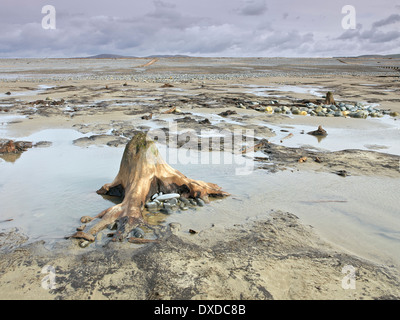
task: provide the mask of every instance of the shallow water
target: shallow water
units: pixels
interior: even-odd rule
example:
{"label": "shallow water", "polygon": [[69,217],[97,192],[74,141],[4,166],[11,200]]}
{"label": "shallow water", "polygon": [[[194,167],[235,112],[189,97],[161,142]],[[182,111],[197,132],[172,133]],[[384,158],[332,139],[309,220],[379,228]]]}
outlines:
{"label": "shallow water", "polygon": [[[302,125],[276,125],[268,123],[258,123],[271,129],[275,132],[276,136],[269,139],[270,142],[283,145],[287,147],[304,147],[308,149],[332,151],[337,151],[349,149],[372,150],[391,154],[400,155],[400,123],[393,118],[387,117],[384,119],[374,119],[362,120],[370,123],[369,129],[355,127],[349,128],[341,128],[329,127],[323,126],[328,133],[327,137],[320,137],[307,134],[309,132],[316,130],[316,126]],[[291,138],[283,139],[291,133],[294,135]]]}
{"label": "shallow water", "polygon": [[[181,223],[183,231],[191,229],[200,230],[215,225],[228,227],[257,218],[266,218],[271,210],[281,210],[288,211],[300,217],[302,222],[312,225],[322,237],[352,252],[381,263],[400,265],[400,221],[397,194],[392,190],[399,190],[400,183],[398,179],[372,177],[351,177],[344,178],[329,173],[295,172],[288,170],[272,174],[262,170],[254,170],[253,163],[240,156],[233,157],[225,153],[203,153],[192,150],[173,150],[159,145],[160,153],[172,166],[191,178],[212,182],[219,185],[233,196],[220,200],[216,200],[207,206],[166,216],[160,214],[152,220],[167,223],[174,221]],[[50,243],[74,232],[82,215],[92,216],[115,204],[94,192],[105,183],[112,181],[118,171],[124,148],[96,147],[81,148],[72,144],[72,140],[85,136],[77,131],[65,129],[41,131],[22,139],[35,142],[44,140],[53,142],[52,146],[45,148],[32,148],[25,152],[14,162],[6,162],[0,158],[0,220],[15,219],[11,222],[1,223],[0,228],[18,227],[30,237],[30,241],[43,239]]]}

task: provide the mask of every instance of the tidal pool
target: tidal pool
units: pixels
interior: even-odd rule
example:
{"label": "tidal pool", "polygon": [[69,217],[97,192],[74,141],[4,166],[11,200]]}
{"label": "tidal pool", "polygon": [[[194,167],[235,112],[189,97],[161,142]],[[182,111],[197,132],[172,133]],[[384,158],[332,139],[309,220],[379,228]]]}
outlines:
{"label": "tidal pool", "polygon": [[[398,208],[398,195],[400,180],[387,177],[351,177],[344,178],[328,173],[300,172],[290,170],[274,173],[254,169],[249,161],[244,161],[242,156],[231,156],[224,153],[205,153],[194,150],[171,150],[159,144],[160,152],[172,166],[191,178],[216,183],[232,195],[224,199],[215,200],[209,205],[167,215],[158,215],[149,219],[158,223],[180,222],[183,232],[193,229],[200,231],[213,225],[224,228],[258,219],[266,219],[272,210],[288,211],[298,216],[303,223],[312,225],[321,237],[351,252],[380,263],[400,265],[400,218]],[[29,241],[44,240],[50,243],[73,233],[83,215],[93,216],[115,204],[110,200],[95,193],[104,183],[111,182],[118,172],[124,148],[90,146],[85,148],[73,145],[72,141],[85,135],[70,129],[52,129],[41,131],[19,140],[36,142],[44,140],[53,142],[50,147],[29,149],[13,162],[0,159],[0,220],[13,219],[9,222],[0,222],[0,229],[16,227],[30,237]]]}

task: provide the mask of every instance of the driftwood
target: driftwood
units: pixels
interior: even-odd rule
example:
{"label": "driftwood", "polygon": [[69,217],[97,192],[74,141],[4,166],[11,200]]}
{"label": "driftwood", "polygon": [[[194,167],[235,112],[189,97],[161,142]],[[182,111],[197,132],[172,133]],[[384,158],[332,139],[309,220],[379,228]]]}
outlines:
{"label": "driftwood", "polygon": [[220,189],[218,185],[188,178],[180,172],[170,166],[162,159],[154,142],[148,139],[145,133],[140,132],[134,136],[126,146],[124,152],[121,162],[119,172],[113,181],[102,186],[96,193],[103,195],[118,195],[123,198],[122,202],[103,211],[94,217],[85,216],[81,218],[81,223],[88,223],[95,219],[101,219],[87,232],[79,231],[70,237],[75,238],[81,238],[94,242],[96,234],[113,222],[118,221],[118,227],[112,239],[121,241],[126,238],[133,229],[140,225],[145,224],[143,219],[142,212],[146,202],[156,193],[178,193],[181,197],[188,198],[201,199],[208,204],[209,201],[208,196],[220,197],[230,195]]}

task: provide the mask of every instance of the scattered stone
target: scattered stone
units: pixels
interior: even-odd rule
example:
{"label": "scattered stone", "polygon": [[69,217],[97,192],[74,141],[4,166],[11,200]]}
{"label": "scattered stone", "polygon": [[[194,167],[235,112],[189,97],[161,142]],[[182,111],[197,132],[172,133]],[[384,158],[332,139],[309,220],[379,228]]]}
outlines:
{"label": "scattered stone", "polygon": [[172,84],[166,83],[165,84],[161,86],[161,88],[165,88],[174,87]]}
{"label": "scattered stone", "polygon": [[85,240],[79,242],[79,246],[82,248],[86,248],[90,243],[89,241]]}
{"label": "scattered stone", "polygon": [[137,227],[138,228],[133,229],[131,233],[132,235],[132,237],[137,238],[144,238],[145,234],[145,233],[141,228]]}
{"label": "scattered stone", "polygon": [[297,161],[300,163],[306,162],[307,161],[307,157],[302,157]]}
{"label": "scattered stone", "polygon": [[203,119],[205,120],[201,120],[197,123],[205,125],[204,124],[210,125],[211,123],[209,119],[207,118]]}
{"label": "scattered stone", "polygon": [[198,206],[199,206],[203,207],[205,204],[206,203],[202,200],[203,199],[197,198],[195,200]]}
{"label": "scattered stone", "polygon": [[176,193],[169,193],[171,194],[166,194],[160,195],[155,199],[159,201],[164,201],[169,200],[175,198],[180,198],[180,195]]}
{"label": "scattered stone", "polygon": [[11,92],[7,91],[9,92],[4,93],[7,95],[11,95]]}
{"label": "scattered stone", "polygon": [[189,229],[189,233],[192,234],[197,234],[198,232],[192,229]]}
{"label": "scattered stone", "polygon": [[173,213],[172,209],[168,207],[167,208],[163,207],[165,208],[162,208],[161,207],[160,212],[164,214],[169,215],[173,214]]}

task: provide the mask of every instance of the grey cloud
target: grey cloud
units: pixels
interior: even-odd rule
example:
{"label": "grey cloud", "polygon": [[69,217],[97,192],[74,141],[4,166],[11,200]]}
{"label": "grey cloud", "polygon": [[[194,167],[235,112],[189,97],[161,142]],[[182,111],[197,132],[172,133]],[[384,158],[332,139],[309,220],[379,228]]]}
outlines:
{"label": "grey cloud", "polygon": [[264,14],[267,10],[266,0],[248,0],[243,3],[241,8],[239,9],[239,13],[243,15],[250,16],[255,16]]}
{"label": "grey cloud", "polygon": [[372,27],[374,28],[378,28],[379,27],[388,25],[393,24],[400,21],[400,15],[398,14],[393,14],[388,17],[384,19],[378,21],[374,23],[373,23]]}

